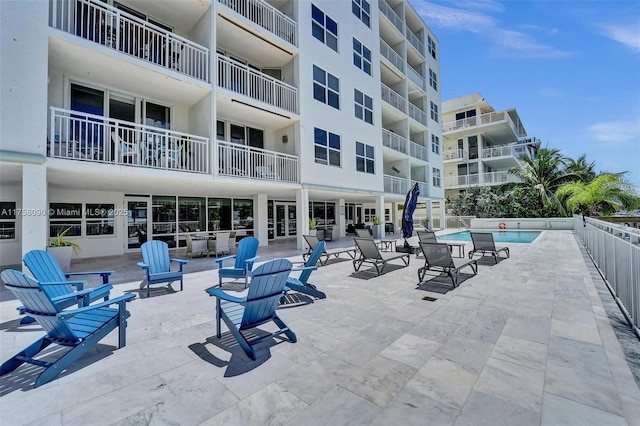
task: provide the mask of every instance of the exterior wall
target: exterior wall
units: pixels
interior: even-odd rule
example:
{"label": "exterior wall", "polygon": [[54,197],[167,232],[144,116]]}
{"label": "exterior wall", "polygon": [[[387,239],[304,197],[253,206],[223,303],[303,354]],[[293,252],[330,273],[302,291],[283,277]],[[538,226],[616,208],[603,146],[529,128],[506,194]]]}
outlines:
{"label": "exterior wall", "polygon": [[499,229],[499,224],[503,222],[506,226],[505,230],[509,231],[518,230],[542,230],[546,229],[565,230],[569,230],[573,229],[573,218],[503,218],[481,219],[472,218],[471,221],[471,229]]}

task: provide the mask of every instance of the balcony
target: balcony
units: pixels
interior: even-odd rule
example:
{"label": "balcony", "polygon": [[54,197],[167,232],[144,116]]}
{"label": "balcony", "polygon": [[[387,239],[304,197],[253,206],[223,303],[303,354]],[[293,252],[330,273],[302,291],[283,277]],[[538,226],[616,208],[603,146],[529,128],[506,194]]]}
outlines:
{"label": "balcony", "polygon": [[401,34],[404,34],[404,21],[391,7],[385,0],[378,0],[379,8],[383,15],[387,17],[389,20],[397,29]]}
{"label": "balcony", "polygon": [[48,157],[129,166],[179,171],[205,174],[210,172],[209,161],[209,138],[110,118],[81,112],[51,107]]}
{"label": "balcony", "polygon": [[406,178],[402,178],[388,175],[384,175],[384,192],[390,194],[400,194],[405,195],[408,191],[408,182]]}
{"label": "balcony", "polygon": [[412,180],[410,185],[418,184],[418,187],[420,192],[419,197],[425,197],[425,198],[429,197],[429,187],[428,183],[422,181],[418,181]]}
{"label": "balcony", "polygon": [[472,174],[474,175],[469,175],[453,176],[445,177],[445,189],[460,187],[465,187],[473,185],[478,185],[480,182],[480,174]]}
{"label": "balcony", "polygon": [[490,172],[482,174],[483,178],[483,183],[486,185],[499,185],[511,182],[518,182],[519,180],[517,177],[511,174],[507,171],[499,171],[497,172]]}
{"label": "balcony", "polygon": [[533,158],[533,154],[530,150],[529,146],[525,144],[513,144],[509,145],[505,145],[482,149],[483,158],[488,158],[509,156],[519,158],[524,155],[529,158]]}
{"label": "balcony", "polygon": [[390,148],[400,153],[407,154],[408,140],[405,138],[386,129],[382,129],[382,136],[383,146]]}
{"label": "balcony", "polygon": [[410,152],[410,156],[424,161],[428,161],[429,155],[429,150],[424,146],[414,142],[410,141],[409,144]]}
{"label": "balcony", "polygon": [[218,86],[227,90],[238,93],[253,99],[285,110],[297,114],[298,112],[298,97],[296,88],[258,71],[246,65],[221,55],[216,55],[217,59],[218,79]]}
{"label": "balcony", "polygon": [[407,75],[411,81],[424,91],[425,89],[425,80],[413,67],[409,66],[407,66]]}
{"label": "balcony", "polygon": [[101,2],[89,0],[64,0],[50,2],[50,23],[51,27],[99,44],[105,47],[161,67],[209,83],[209,50],[174,33]]}
{"label": "balcony", "polygon": [[452,150],[444,151],[443,154],[443,160],[446,161],[457,161],[462,160],[467,161],[468,159],[468,152],[465,150],[459,149],[455,149],[457,150]]}
{"label": "balcony", "polygon": [[418,52],[423,58],[424,56],[424,52],[425,50],[424,45],[416,35],[407,27],[406,28],[406,37],[409,42]]}
{"label": "balcony", "polygon": [[421,109],[416,106],[410,102],[409,103],[409,116],[412,118],[425,126],[427,126],[427,114]]}
{"label": "balcony", "polygon": [[381,55],[386,59],[400,71],[404,74],[405,67],[405,63],[401,56],[383,40],[380,38],[380,43]]}
{"label": "balcony", "polygon": [[298,46],[297,37],[297,23],[277,9],[265,2],[260,0],[218,0],[219,3],[227,7],[262,28],[274,34],[283,40],[295,46]]}
{"label": "balcony", "polygon": [[405,98],[384,84],[381,84],[382,98],[383,100],[397,109],[406,114],[407,110],[407,105],[406,107],[407,102]]}
{"label": "balcony", "polygon": [[295,183],[299,182],[298,169],[298,158],[292,155],[231,143],[221,141],[217,141],[218,157],[218,176],[252,179],[280,182]]}
{"label": "balcony", "polygon": [[499,185],[511,182],[518,182],[519,180],[513,175],[512,175],[507,171],[499,171],[495,172],[490,172],[478,174],[455,176],[450,176],[445,178],[445,188],[448,189],[459,187],[465,187],[477,185]]}
{"label": "balcony", "polygon": [[487,125],[505,123],[511,130],[516,137],[522,137],[527,135],[520,123],[516,124],[507,111],[501,111],[499,112],[492,112],[473,117],[443,123],[443,134],[460,131]]}

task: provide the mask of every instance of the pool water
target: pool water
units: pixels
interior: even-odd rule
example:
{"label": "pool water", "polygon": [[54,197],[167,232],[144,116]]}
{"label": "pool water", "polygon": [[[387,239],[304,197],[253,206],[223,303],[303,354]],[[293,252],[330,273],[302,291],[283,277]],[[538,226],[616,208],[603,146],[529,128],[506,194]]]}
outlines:
{"label": "pool water", "polygon": [[[489,231],[493,234],[494,242],[497,243],[531,243],[540,235],[541,231]],[[436,239],[446,241],[471,241],[470,231],[463,231],[444,235],[438,235]],[[490,232],[488,231],[477,231],[480,232]]]}

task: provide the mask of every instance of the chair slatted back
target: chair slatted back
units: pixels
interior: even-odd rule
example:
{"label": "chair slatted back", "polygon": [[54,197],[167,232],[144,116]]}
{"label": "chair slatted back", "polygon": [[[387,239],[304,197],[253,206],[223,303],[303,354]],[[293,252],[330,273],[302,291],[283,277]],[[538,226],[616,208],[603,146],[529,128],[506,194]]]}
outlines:
{"label": "chair slatted back", "polygon": [[161,273],[170,271],[170,262],[168,244],[159,240],[150,240],[141,245],[141,251],[144,263],[149,265],[148,273],[151,274]]}
{"label": "chair slatted back", "polygon": [[240,329],[250,328],[254,325],[258,325],[272,319],[278,306],[280,299],[283,294],[284,287],[292,267],[291,262],[286,259],[274,259],[259,266],[251,275],[251,280],[243,317]]}
{"label": "chair slatted back", "polygon": [[474,250],[484,250],[495,251],[495,245],[492,233],[486,232],[470,232],[474,247]]}
{"label": "chair slatted back", "polygon": [[421,241],[419,244],[424,255],[426,261],[429,266],[436,266],[444,268],[450,268],[454,266],[454,264],[448,245],[445,243],[434,243]]}
{"label": "chair slatted back", "polygon": [[2,279],[7,287],[20,301],[24,306],[27,313],[35,319],[42,328],[53,338],[65,341],[77,341],[78,337],[69,327],[65,322],[56,316],[59,311],[42,287],[39,282],[21,272],[11,269],[7,269],[1,272]]}
{"label": "chair slatted back", "polygon": [[[237,246],[235,262],[234,268],[244,269],[245,265],[245,260],[252,258],[256,256],[259,244],[259,240],[254,237],[248,236],[241,239]],[[251,270],[253,266],[253,262],[250,262],[248,266],[248,270]]]}
{"label": "chair slatted back", "polygon": [[383,259],[377,245],[376,244],[373,239],[369,238],[355,238],[356,247],[357,246],[361,253],[362,257],[369,259]]}
{"label": "chair slatted back", "polygon": [[424,231],[417,231],[417,234],[420,242],[429,242],[436,243],[438,242],[434,232],[432,231],[426,230]]}
{"label": "chair slatted back", "polygon": [[[24,263],[37,281],[44,282],[64,282],[68,281],[67,277],[53,254],[44,250],[30,250],[23,258]],[[70,285],[65,286],[51,286],[45,289],[45,290],[50,297],[56,297],[66,295],[74,292],[74,288]]]}
{"label": "chair slatted back", "polygon": [[[305,264],[306,267],[311,267],[316,266],[317,263],[325,250],[326,243],[324,241],[320,241],[313,250]],[[301,282],[306,284],[313,270],[307,269],[300,274],[299,279]]]}
{"label": "chair slatted back", "polygon": [[364,229],[356,228],[355,231],[357,235],[358,238],[369,238],[369,239],[373,238],[368,229]]}
{"label": "chair slatted back", "polygon": [[316,235],[303,235],[304,238],[306,242],[310,249],[310,250],[314,250],[318,243],[320,242]]}

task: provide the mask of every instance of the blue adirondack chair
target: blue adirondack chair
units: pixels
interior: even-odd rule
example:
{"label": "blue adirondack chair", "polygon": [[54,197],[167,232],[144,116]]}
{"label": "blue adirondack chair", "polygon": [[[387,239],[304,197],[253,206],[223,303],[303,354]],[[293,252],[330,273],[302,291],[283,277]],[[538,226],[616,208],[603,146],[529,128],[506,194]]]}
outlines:
{"label": "blue adirondack chair", "polygon": [[[56,298],[50,297],[45,289],[63,285],[59,283],[39,282],[19,271],[7,269],[0,273],[5,285],[23,304],[27,313],[34,318],[47,334],[5,362],[0,367],[0,376],[7,374],[26,362],[45,369],[36,378],[34,387],[38,387],[54,379],[113,330],[119,327],[119,337],[118,348],[126,346],[126,321],[130,314],[125,308],[125,303],[136,297],[132,293],[78,309],[63,311],[56,305]],[[35,358],[52,343],[71,348],[68,352],[56,351],[57,354],[64,352],[54,361],[50,361],[51,351],[46,354],[47,361]]]}
{"label": "blue adirondack chair", "polygon": [[[248,276],[253,267],[254,262],[260,258],[257,253],[259,242],[257,238],[248,236],[241,239],[237,247],[236,254],[215,259],[218,264],[219,285],[222,286],[223,282],[223,278],[231,278],[235,279],[244,278],[246,288],[248,284]],[[234,267],[223,267],[223,262],[234,259]]]}
{"label": "blue adirondack chair", "polygon": [[308,283],[308,280],[312,272],[317,269],[317,262],[319,261],[325,250],[325,241],[320,241],[315,247],[307,259],[304,267],[298,268],[293,268],[292,271],[302,271],[298,278],[289,276],[286,283],[285,289],[285,293],[292,290],[310,295],[320,299],[326,298],[326,294],[320,291],[312,284]]}
{"label": "blue adirondack chair", "polygon": [[[180,280],[180,290],[183,291],[183,266],[187,264],[187,260],[171,258],[169,256],[168,244],[162,241],[156,240],[144,242],[141,247],[143,262],[138,262],[137,265],[145,270],[146,275],[147,297],[150,295],[150,285],[162,283],[170,284],[175,281]],[[177,263],[179,266],[179,270],[171,270],[171,263]]]}
{"label": "blue adirondack chair", "polygon": [[[239,297],[229,294],[222,289],[213,287],[206,290],[209,295],[217,298],[216,305],[217,337],[221,338],[221,320],[225,322],[230,331],[248,356],[252,359],[256,360],[256,353],[253,347],[257,342],[275,335],[284,334],[293,342],[297,342],[297,337],[275,313],[283,293],[284,287],[292,267],[291,262],[285,259],[275,259],[261,265],[249,273],[251,281],[246,297]],[[280,328],[275,332],[249,341],[242,332],[256,327],[272,321]]]}
{"label": "blue adirondack chair", "polygon": [[[54,255],[44,250],[32,250],[25,254],[23,258],[24,263],[37,281],[43,282],[54,283],[59,285],[49,287],[45,290],[50,297],[54,298],[74,293],[77,288],[76,296],[82,295],[81,302],[85,306],[97,300],[101,299],[108,300],[110,291],[113,287],[108,283],[110,275],[115,271],[108,270],[102,271],[70,272],[64,273]],[[90,289],[84,290],[86,283],[84,280],[70,280],[67,278],[85,275],[101,275],[103,284]],[[61,309],[74,305],[78,302],[72,298],[58,300],[55,305]],[[35,320],[29,316],[21,320],[21,324],[31,323]],[[24,307],[17,308],[21,314],[24,313]]]}

